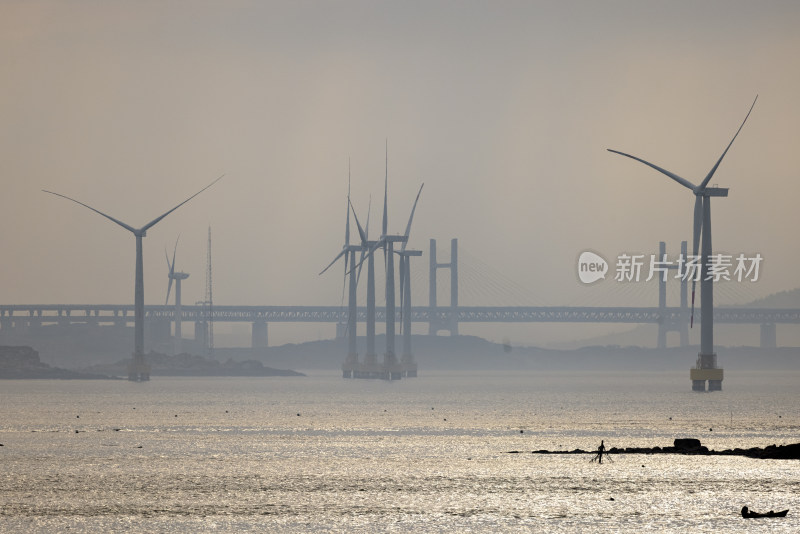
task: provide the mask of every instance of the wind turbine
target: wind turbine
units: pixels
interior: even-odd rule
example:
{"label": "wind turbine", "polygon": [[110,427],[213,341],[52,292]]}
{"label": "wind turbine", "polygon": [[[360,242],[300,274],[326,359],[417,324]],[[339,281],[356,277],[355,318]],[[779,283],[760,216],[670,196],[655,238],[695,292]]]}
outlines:
{"label": "wind turbine", "polygon": [[179,272],[175,272],[175,263],[177,247],[179,238],[176,240],[171,263],[165,248],[165,253],[168,269],[168,276],[169,282],[165,302],[167,307],[173,282],[174,280],[176,286],[175,299],[175,353],[179,355],[182,351],[182,312],[181,289],[181,282],[189,277],[189,273]]}
{"label": "wind turbine", "polygon": [[363,370],[364,377],[376,377],[379,373],[377,366],[377,357],[375,349],[375,290],[374,255],[370,253],[367,257],[367,251],[371,251],[378,242],[369,240],[368,234],[369,230],[369,220],[371,209],[371,201],[366,222],[366,228],[361,226],[354,208],[351,202],[350,207],[356,223],[361,241],[361,257],[358,264],[357,284],[360,277],[362,265],[366,258],[367,264],[367,293],[366,298],[367,302],[366,319],[366,351]]}
{"label": "wind turbine", "polygon": [[[728,197],[728,188],[708,187],[709,182],[744,125],[758,99],[757,95],[745,118],[733,138],[720,157],[699,185],[695,185],[691,182],[671,172],[637,157],[616,150],[608,149],[609,151],[638,161],[662,173],[692,191],[696,198],[694,212],[693,258],[697,258],[698,249],[702,235],[702,250],[700,258],[701,298],[701,348],[695,368],[690,371],[694,391],[705,391],[705,380],[709,381],[709,391],[717,391],[722,389],[723,369],[717,367],[717,361],[713,341],[713,281],[708,275],[709,260],[712,254],[710,197]],[[696,275],[692,283],[692,302],[691,323],[693,326]]]}
{"label": "wind turbine", "polygon": [[343,376],[350,379],[356,371],[358,360],[356,345],[356,324],[357,317],[356,288],[355,253],[362,250],[361,246],[350,244],[350,178],[348,169],[348,191],[346,209],[345,241],[341,251],[319,274],[321,275],[337,262],[340,258],[344,257],[344,264],[345,276],[348,276],[348,260],[349,264],[348,321],[347,325],[348,337],[348,355],[343,367]]}
{"label": "wind turbine", "polygon": [[146,235],[147,230],[155,225],[168,215],[210,187],[223,178],[224,174],[202,189],[176,206],[151,221],[140,228],[135,228],[82,202],[58,193],[46,190],[43,191],[69,200],[87,208],[119,225],[134,234],[136,242],[135,293],[135,332],[133,362],[129,368],[129,380],[136,381],[149,381],[149,367],[144,360],[144,294],[143,271],[143,253],[142,240]]}
{"label": "wind turbine", "polygon": [[[387,160],[384,197],[384,207],[382,221],[382,234],[378,241],[369,244],[369,250],[365,257],[370,259],[378,248],[384,249],[386,276],[385,288],[386,292],[386,351],[384,357],[384,374],[388,374],[390,379],[399,378],[402,372],[397,370],[397,363],[395,351],[395,305],[394,242],[406,243],[408,239],[408,234],[419,197],[424,183],[420,188],[413,206],[405,234],[401,235],[388,235],[388,151],[387,149]],[[366,241],[362,235],[362,247]]]}
{"label": "wind turbine", "polygon": [[411,348],[411,290],[410,267],[410,257],[423,255],[421,250],[407,250],[406,247],[410,233],[411,225],[418,200],[424,185],[424,182],[419,189],[404,235],[405,239],[402,243],[400,251],[397,252],[400,257],[399,270],[400,284],[401,331],[403,338],[403,353],[402,360],[404,371],[407,376],[417,377],[416,365],[413,360],[413,356]]}

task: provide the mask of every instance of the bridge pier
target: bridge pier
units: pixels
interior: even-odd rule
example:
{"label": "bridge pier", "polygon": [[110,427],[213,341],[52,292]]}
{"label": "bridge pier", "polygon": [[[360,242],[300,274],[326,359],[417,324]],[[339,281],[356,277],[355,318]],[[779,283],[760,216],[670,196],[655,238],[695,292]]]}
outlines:
{"label": "bridge pier", "polygon": [[335,339],[344,339],[347,335],[348,326],[347,322],[341,321],[336,322]]}
{"label": "bridge pier", "polygon": [[194,331],[194,339],[196,343],[200,346],[207,347],[208,339],[208,323],[204,321],[196,321]]}
{"label": "bridge pier", "polygon": [[41,331],[42,324],[41,322],[41,318],[34,316],[32,312],[28,323],[29,331],[32,335],[38,335]]}
{"label": "bridge pier", "polygon": [[777,348],[777,343],[776,324],[772,323],[766,323],[760,325],[760,344],[761,348]]}
{"label": "bridge pier", "polygon": [[256,321],[252,323],[251,338],[251,348],[255,349],[266,348],[268,347],[268,323],[265,321]]}
{"label": "bridge pier", "polygon": [[65,310],[59,309],[58,312],[58,325],[62,327],[67,327],[70,323],[70,309]]}
{"label": "bridge pier", "polygon": [[13,317],[0,321],[0,328],[7,333],[11,333],[12,331],[17,335],[25,335],[30,331],[31,322],[28,318],[18,317]]}
{"label": "bridge pier", "polygon": [[[688,347],[689,312],[688,305],[688,283],[684,276],[681,278],[680,297],[680,304],[681,316],[678,321],[674,321],[665,319],[667,302],[666,301],[666,287],[668,274],[670,269],[680,269],[677,265],[665,266],[666,270],[658,278],[658,292],[659,297],[658,304],[662,319],[658,322],[658,327],[657,348],[666,348],[667,344],[666,340],[668,332],[678,331],[680,336],[680,347]],[[659,244],[659,261],[663,262],[667,261],[666,254],[666,244],[662,240]],[[687,258],[687,241],[681,241],[681,254],[684,259]]]}

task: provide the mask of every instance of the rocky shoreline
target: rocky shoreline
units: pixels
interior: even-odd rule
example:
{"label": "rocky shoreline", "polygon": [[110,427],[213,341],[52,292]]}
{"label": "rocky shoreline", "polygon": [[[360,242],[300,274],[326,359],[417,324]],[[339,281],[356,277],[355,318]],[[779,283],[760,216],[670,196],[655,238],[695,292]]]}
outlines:
{"label": "rocky shoreline", "polygon": [[[612,447],[607,450],[606,454],[674,454],[712,456],[742,456],[751,458],[762,459],[800,460],[800,443],[784,445],[770,445],[762,448],[756,447],[745,449],[740,448],[728,449],[719,451],[711,450],[701,444],[698,439],[689,438],[675,439],[672,447],[634,447],[622,448]],[[596,454],[598,451],[587,451],[580,449],[575,449],[568,451],[560,451],[540,450],[530,451],[531,454]],[[526,451],[506,451],[510,454],[520,454]]]}
{"label": "rocky shoreline", "polygon": [[51,366],[41,362],[38,352],[28,346],[0,346],[0,379],[115,379],[115,377],[97,373],[76,371]]}
{"label": "rocky shoreline", "polygon": [[[151,369],[150,376],[179,377],[270,377],[274,376],[289,377],[301,377],[307,375],[290,369],[277,369],[263,365],[260,361],[254,360],[236,361],[231,358],[223,362],[201,356],[184,353],[173,355],[167,355],[152,351],[144,357]],[[96,372],[122,376],[126,374],[128,367],[132,360],[130,358],[106,365],[96,365],[83,370],[90,372]]]}

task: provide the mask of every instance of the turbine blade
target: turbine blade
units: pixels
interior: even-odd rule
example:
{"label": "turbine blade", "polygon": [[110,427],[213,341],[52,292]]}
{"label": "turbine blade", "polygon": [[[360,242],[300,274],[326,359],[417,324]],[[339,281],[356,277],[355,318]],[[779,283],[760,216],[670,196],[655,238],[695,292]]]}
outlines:
{"label": "turbine blade", "polygon": [[91,210],[112,221],[135,234],[136,233],[136,229],[92,207],[79,201],[58,193],[46,190],[41,190],[44,192],[67,199],[85,207]]}
{"label": "turbine blade", "polygon": [[[350,244],[350,211],[348,208],[347,213],[345,235],[345,246],[349,246]],[[349,205],[349,195],[347,201]]]}
{"label": "turbine blade", "polygon": [[[347,280],[348,270],[348,256],[349,255],[345,254],[345,258],[343,262],[343,281],[341,302],[342,307],[344,302],[346,291]],[[349,249],[344,250],[350,250]]]}
{"label": "turbine blade", "polygon": [[366,248],[362,246],[360,251],[361,253],[357,269],[356,281],[356,285],[357,287],[360,280],[360,275],[362,270],[362,266],[366,252]]}
{"label": "turbine blade", "polygon": [[379,248],[385,244],[385,239],[382,239],[374,243],[367,252],[361,259],[355,268],[360,268],[364,261],[370,257]]}
{"label": "turbine blade", "polygon": [[165,306],[168,305],[169,299],[170,294],[173,281],[174,267],[174,257],[171,265],[167,251],[165,247],[165,256],[168,268],[168,289],[166,295],[165,302]]}
{"label": "turbine blade", "polygon": [[673,173],[637,157],[633,156],[629,154],[618,151],[611,149],[606,149],[610,152],[622,155],[640,162],[662,173],[671,178],[682,185],[694,191],[696,188],[692,183],[685,179]]}
{"label": "turbine blade", "polygon": [[175,261],[176,257],[177,248],[180,234],[176,240],[176,242],[174,248],[172,262],[170,269],[171,274],[174,274]]}
{"label": "turbine blade", "polygon": [[361,241],[363,246],[367,240],[367,234],[361,226],[351,202],[348,197],[348,202],[354,216]]}
{"label": "turbine blade", "polygon": [[369,198],[368,209],[368,213],[365,226],[364,228],[367,239],[368,241],[369,231],[369,226],[371,210],[371,194]]}
{"label": "turbine blade", "polygon": [[382,229],[382,236],[387,235],[388,227],[387,201],[388,193],[388,138],[386,144],[386,164],[385,185],[384,204],[383,208]]}
{"label": "turbine blade", "polygon": [[399,316],[400,320],[400,326],[399,330],[402,335],[402,329],[403,319],[402,321],[404,306],[403,308],[404,298],[405,270],[405,261],[407,257],[401,253],[399,264],[399,283],[400,299],[399,297],[400,305],[400,312]]}
{"label": "turbine blade", "polygon": [[357,268],[358,269],[356,277],[356,286],[358,286],[362,269],[364,259],[367,252],[369,222],[371,210],[371,194],[370,197],[366,225],[362,233],[362,231],[354,210],[353,213],[359,228],[359,232],[362,239],[362,244],[359,252],[361,252]]}
{"label": "turbine blade", "polygon": [[[704,200],[702,195],[696,195],[696,199],[694,211],[693,232],[693,257],[697,259],[702,229],[702,223],[703,219],[702,214]],[[692,298],[691,307],[690,328],[693,328],[694,306],[697,275],[695,272],[692,281]],[[702,270],[702,260],[698,267]]]}
{"label": "turbine blade", "polygon": [[197,196],[204,191],[212,186],[217,182],[223,178],[226,174],[223,174],[215,180],[205,187],[196,193],[179,204],[150,222],[143,226],[140,231],[144,232],[159,222],[168,215]]}
{"label": "turbine blade", "polygon": [[424,187],[424,183],[422,183],[419,190],[412,208],[408,223],[404,235],[405,239],[402,243],[401,248],[401,252],[405,251],[407,244],[412,222],[417,204],[423,187]]}
{"label": "turbine blade", "polygon": [[702,225],[703,217],[702,219],[703,202],[703,198],[701,195],[697,195],[694,210],[693,233],[693,255],[698,256]]}
{"label": "turbine blade", "polygon": [[699,187],[701,191],[705,188],[719,166],[722,160],[725,156],[731,146],[743,127],[751,112],[757,100],[758,96],[757,95],[751,107],[742,123],[731,141],[716,163],[706,177],[702,182]]}
{"label": "turbine blade", "polygon": [[348,246],[350,243],[350,189],[350,161],[348,158],[348,192],[347,196],[346,217],[345,245]]}
{"label": "turbine blade", "polygon": [[321,275],[325,272],[341,257],[347,253],[348,249],[344,248],[343,250],[339,252],[335,258],[318,274]]}

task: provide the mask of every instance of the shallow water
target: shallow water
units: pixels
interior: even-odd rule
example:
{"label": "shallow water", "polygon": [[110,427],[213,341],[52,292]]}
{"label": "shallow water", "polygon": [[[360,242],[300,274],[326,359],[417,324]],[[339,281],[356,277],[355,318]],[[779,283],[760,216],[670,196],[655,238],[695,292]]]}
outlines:
{"label": "shallow water", "polygon": [[[797,532],[800,528],[800,461],[666,455],[617,455],[602,465],[589,462],[590,455],[507,454],[513,450],[596,448],[602,438],[607,447],[669,446],[675,437],[697,437],[712,450],[800,442],[800,412],[797,408],[799,373],[754,373],[726,378],[723,392],[708,394],[691,393],[687,373],[617,373],[576,375],[568,373],[439,373],[396,382],[345,380],[334,374],[317,373],[305,378],[217,379],[155,379],[148,383],[85,381],[0,381],[0,459],[0,531],[49,532],[59,531],[224,532],[268,531],[539,532],[643,531],[674,532]],[[742,520],[737,511],[745,504],[756,510],[792,508],[786,519]]]}

